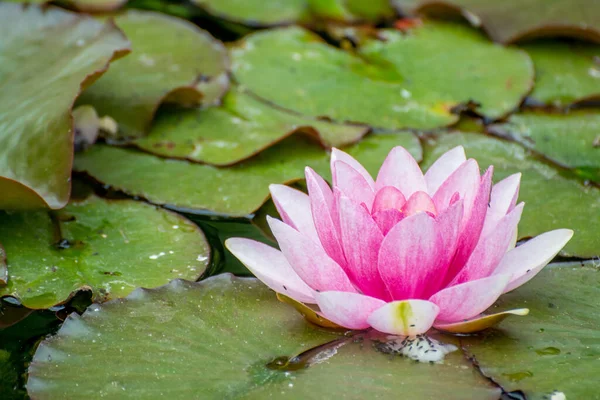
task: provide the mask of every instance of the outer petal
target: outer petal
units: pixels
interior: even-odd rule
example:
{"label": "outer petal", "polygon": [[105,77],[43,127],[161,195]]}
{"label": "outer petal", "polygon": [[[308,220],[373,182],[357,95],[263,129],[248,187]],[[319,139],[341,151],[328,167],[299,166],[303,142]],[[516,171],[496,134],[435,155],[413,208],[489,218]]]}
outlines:
{"label": "outer petal", "polygon": [[358,172],[349,165],[342,161],[338,161],[333,164],[334,183],[334,187],[338,189],[346,196],[350,198],[359,204],[364,203],[370,211],[375,195],[373,189],[360,173]]}
{"label": "outer petal", "polygon": [[380,332],[405,336],[413,336],[427,332],[433,324],[439,311],[438,306],[431,302],[424,300],[402,300],[388,303],[373,312],[367,319],[368,324]]}
{"label": "outer petal", "polygon": [[377,191],[385,186],[393,186],[399,189],[406,198],[410,197],[415,191],[427,191],[425,180],[421,170],[417,162],[407,150],[399,146],[392,149],[386,158],[381,168],[377,177],[376,185]]}
{"label": "outer petal", "polygon": [[462,146],[458,146],[445,153],[432,164],[425,174],[425,180],[427,184],[428,192],[431,196],[434,194],[445,180],[462,164],[466,161],[466,157],[464,149]]}
{"label": "outer petal", "polygon": [[403,207],[406,202],[404,195],[396,188],[392,186],[385,186],[376,193],[372,209],[372,213],[383,211],[390,209],[394,209],[399,210]]}
{"label": "outer petal", "polygon": [[460,198],[464,200],[465,214],[465,219],[470,216],[472,206],[480,184],[480,173],[478,164],[475,160],[470,159],[466,161],[457,169],[443,182],[433,196],[433,200],[436,206],[437,210],[441,212],[449,206],[455,193],[459,192]]}
{"label": "outer petal", "polygon": [[339,234],[339,220],[337,217],[337,213],[334,209],[334,201],[333,194],[327,183],[312,169],[307,167],[305,172],[311,206],[312,217],[318,236],[323,247],[328,255],[341,265],[345,264],[345,262]]}
{"label": "outer petal", "polygon": [[493,186],[491,193],[489,205],[482,234],[485,236],[490,232],[505,215],[513,209],[516,204],[520,185],[521,173],[517,173],[507,177]]}
{"label": "outer petal", "polygon": [[456,322],[468,319],[478,315],[490,307],[498,298],[502,294],[510,279],[510,275],[495,275],[481,279],[467,282],[447,288],[433,295],[429,300],[439,306],[440,310],[436,321],[444,321],[444,323]]}
{"label": "outer petal", "polygon": [[455,333],[474,333],[491,327],[499,323],[509,316],[513,315],[524,316],[529,313],[529,309],[525,308],[520,309],[515,309],[488,315],[482,315],[469,320],[452,323],[435,323],[434,327],[439,330]]}
{"label": "outer petal", "polygon": [[475,249],[471,255],[467,263],[453,280],[452,285],[482,278],[491,275],[498,265],[505,254],[521,216],[524,204],[522,203],[515,207],[512,211],[501,220],[495,230],[486,237],[479,241]]}
{"label": "outer petal", "polygon": [[386,209],[388,210],[379,211],[372,215],[373,218],[376,223],[384,236],[388,234],[388,233],[398,222],[404,218],[404,214],[399,211],[395,209]]}
{"label": "outer petal", "polygon": [[341,267],[327,255],[321,247],[304,235],[282,222],[269,216],[267,219],[270,227],[283,253],[291,266],[301,279],[312,288],[318,291],[336,290],[356,292],[348,277]]}
{"label": "outer petal", "polygon": [[282,293],[300,302],[315,303],[314,292],[298,275],[290,265],[282,252],[262,243],[244,238],[230,238],[225,241],[225,246],[260,280],[276,292]]}
{"label": "outer petal", "polygon": [[269,185],[269,187],[274,203],[283,221],[297,230],[302,233],[317,241],[319,240],[312,216],[309,196],[300,191],[284,185],[276,184]]}
{"label": "outer petal", "polygon": [[374,191],[375,187],[375,183],[369,172],[361,165],[358,161],[348,154],[336,148],[333,148],[331,154],[331,160],[330,160],[334,186],[337,185],[336,178],[334,171],[334,165],[337,161],[341,161],[347,164],[360,174],[362,175],[365,180]]}
{"label": "outer petal", "polygon": [[343,247],[347,263],[345,270],[352,281],[364,294],[383,299],[390,299],[388,291],[379,274],[377,264],[379,249],[384,237],[379,228],[366,209],[361,205],[355,203],[347,197],[343,196],[339,198],[341,232]]}
{"label": "outer petal", "polygon": [[384,301],[357,293],[353,293],[336,291],[317,293],[316,300],[322,314],[328,319],[344,327],[351,329],[365,329],[371,326],[367,323],[367,319],[372,312],[386,304]]}
{"label": "outer petal", "polygon": [[513,249],[505,255],[495,270],[493,274],[508,274],[512,277],[504,292],[510,291],[520,286],[530,280],[546,265],[551,261],[573,236],[573,231],[568,229],[560,229],[544,233]]}
{"label": "outer petal", "polygon": [[436,215],[437,213],[435,205],[432,200],[428,194],[422,191],[417,191],[411,195],[405,204],[403,208],[403,212],[408,216],[415,214],[419,212],[428,212],[433,215]]}
{"label": "outer petal", "polygon": [[419,298],[430,286],[431,280],[438,281],[440,275],[444,276],[445,270],[438,263],[444,250],[438,238],[434,219],[426,213],[419,213],[404,219],[394,226],[383,241],[378,258],[378,265],[380,276],[394,299]]}

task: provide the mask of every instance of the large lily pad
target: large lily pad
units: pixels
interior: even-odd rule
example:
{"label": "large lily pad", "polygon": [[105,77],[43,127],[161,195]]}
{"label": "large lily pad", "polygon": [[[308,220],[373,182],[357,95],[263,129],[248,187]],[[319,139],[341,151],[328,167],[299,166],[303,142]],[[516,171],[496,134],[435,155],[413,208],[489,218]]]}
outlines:
{"label": "large lily pad", "polygon": [[[208,165],[193,164],[186,161],[165,159],[133,150],[101,145],[97,145],[76,157],[75,170],[85,172],[101,182],[131,195],[141,196],[156,204],[168,204],[176,207],[199,210],[204,209],[220,214],[243,216],[250,214],[260,207],[269,196],[268,185],[274,183],[284,183],[303,179],[305,166],[310,166],[325,176],[329,176],[329,154],[317,144],[305,137],[294,135],[260,153],[253,158],[229,168],[219,168]],[[420,160],[421,147],[417,139],[412,133],[405,132],[393,135],[371,135],[359,143],[346,149],[364,164],[371,173],[375,174],[389,151],[394,145],[403,145]]]}
{"label": "large lily pad", "polygon": [[140,202],[130,201],[106,201],[92,196],[85,201],[73,203],[61,211],[50,213],[44,212],[0,213],[0,238],[7,252],[9,277],[8,285],[0,289],[0,296],[15,296],[27,307],[34,309],[46,308],[67,301],[74,292],[82,289],[91,290],[95,302],[125,296],[138,287],[156,287],[176,278],[197,280],[208,266],[210,251],[202,233],[193,223],[178,215]]}
{"label": "large lily pad", "polygon": [[130,10],[114,19],[132,42],[132,55],[113,65],[106,75],[83,93],[77,104],[92,104],[100,115],[108,115],[118,121],[120,136],[141,136],[145,134],[158,107],[163,102],[175,102],[185,105],[212,104],[218,101],[228,88],[227,66],[228,62],[224,46],[209,34],[191,23],[181,19],[147,11]]}
{"label": "large lily pad", "polygon": [[495,1],[481,0],[392,0],[402,11],[412,13],[420,12],[431,13],[461,13],[473,24],[477,26],[481,25],[494,40],[504,43],[510,43],[523,39],[545,36],[569,36],[594,40],[600,43],[600,3],[586,0],[530,0],[526,1],[514,0]]}
{"label": "large lily pad", "polygon": [[72,121],[70,111],[73,103],[82,88],[92,82],[106,70],[110,61],[126,53],[128,46],[127,40],[113,24],[103,24],[88,17],[78,15],[52,7],[27,6],[13,3],[0,3],[0,80],[2,87],[0,94],[0,196],[0,209],[16,209],[50,207],[59,208],[66,204],[69,196],[73,146]]}
{"label": "large lily pad", "polygon": [[[127,298],[102,305],[92,305],[82,317],[71,315],[57,334],[40,345],[29,368],[28,391],[31,398],[43,399],[93,396],[114,399],[165,397],[175,399],[271,398],[278,397],[297,399],[346,398],[396,398],[403,393],[411,393],[411,398],[428,399],[498,399],[499,391],[472,371],[460,352],[451,353],[441,365],[422,364],[376,352],[368,340],[362,343],[352,343],[353,339],[341,337],[310,325],[292,308],[276,300],[273,292],[253,278],[234,278],[230,275],[222,275],[197,283],[176,281],[160,289],[136,291]],[[292,357],[315,346],[336,339],[338,344],[302,356],[310,366],[292,362],[292,368],[270,369],[265,366],[282,357]]]}
{"label": "large lily pad", "polygon": [[159,155],[218,165],[229,165],[250,157],[276,142],[296,132],[302,132],[318,137],[325,146],[341,147],[357,141],[368,132],[368,127],[338,124],[302,117],[282,111],[263,102],[246,93],[232,89],[225,98],[221,107],[161,113],[154,122],[149,135],[136,141],[135,145],[146,151]]}
{"label": "large lily pad", "polygon": [[590,110],[582,110],[580,111],[572,111],[567,114],[547,114],[539,112],[531,112],[513,115],[507,124],[501,124],[490,127],[492,132],[516,140],[523,145],[540,153],[545,157],[563,166],[574,169],[582,177],[600,182],[600,113]]}
{"label": "large lily pad", "polygon": [[521,46],[529,53],[533,61],[536,74],[536,83],[530,96],[535,101],[553,105],[559,107],[569,106],[573,103],[587,100],[600,99],[600,45],[569,42],[549,41],[541,41]]}
{"label": "large lily pad", "polygon": [[594,187],[587,187],[575,180],[562,177],[557,170],[531,157],[525,149],[517,144],[474,133],[452,133],[438,136],[430,142],[425,152],[424,166],[429,165],[445,151],[459,145],[464,146],[468,156],[476,159],[481,167],[485,168],[489,165],[494,165],[494,179],[497,181],[507,176],[518,172],[522,172],[519,200],[527,203],[519,226],[519,237],[524,238],[534,236],[553,229],[568,228],[575,230],[575,235],[562,251],[561,255],[590,258],[600,255],[600,218],[600,190]]}
{"label": "large lily pad", "polygon": [[598,263],[591,262],[584,266],[579,263],[548,267],[524,287],[502,297],[496,305],[499,311],[525,305],[531,310],[528,317],[517,320],[508,320],[501,325],[501,329],[479,338],[465,340],[466,351],[475,357],[485,375],[491,377],[506,390],[522,389],[530,400],[548,399],[553,391],[561,392],[569,399],[598,399],[598,387],[595,374],[600,356],[600,307],[600,272]]}
{"label": "large lily pad", "polygon": [[246,37],[231,52],[234,75],[239,82],[260,97],[285,108],[315,117],[326,116],[337,121],[352,121],[386,129],[413,128],[432,128],[453,124],[458,118],[452,110],[458,105],[476,102],[481,104],[477,111],[492,119],[500,117],[515,109],[531,88],[533,77],[533,66],[528,56],[520,50],[500,47],[489,42],[480,32],[459,24],[426,22],[406,33],[390,30],[379,32],[385,41],[372,39],[359,48],[355,54],[330,46],[313,33],[294,27],[257,32]]}

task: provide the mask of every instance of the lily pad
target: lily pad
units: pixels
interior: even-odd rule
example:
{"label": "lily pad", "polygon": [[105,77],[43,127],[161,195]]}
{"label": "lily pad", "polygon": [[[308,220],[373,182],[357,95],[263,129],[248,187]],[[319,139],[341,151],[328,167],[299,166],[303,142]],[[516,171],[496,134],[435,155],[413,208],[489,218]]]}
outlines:
{"label": "lily pad", "polygon": [[233,72],[238,81],[256,95],[284,108],[315,117],[325,116],[335,121],[363,123],[375,127],[389,129],[412,128],[428,129],[452,124],[458,120],[454,107],[469,103],[479,103],[478,112],[493,119],[503,116],[518,107],[522,99],[530,90],[533,79],[533,66],[527,54],[520,50],[498,46],[489,42],[485,36],[475,30],[459,24],[426,22],[404,34],[394,30],[383,30],[378,33],[385,41],[372,39],[352,53],[327,45],[318,35],[296,27],[275,29],[257,32],[247,36],[231,51]]}
{"label": "lily pad", "polygon": [[431,140],[426,148],[423,166],[428,166],[446,151],[458,145],[463,145],[468,156],[476,159],[482,169],[494,164],[494,180],[496,181],[515,173],[522,172],[519,200],[526,203],[519,227],[519,238],[531,237],[553,229],[568,228],[575,231],[575,235],[560,253],[565,256],[574,256],[584,258],[592,258],[600,255],[600,218],[600,192],[598,188],[585,186],[575,180],[561,176],[557,170],[535,159],[524,148],[517,144],[479,134],[457,133],[443,134]]}
{"label": "lily pad", "polygon": [[567,114],[549,114],[538,112],[531,112],[513,115],[506,124],[493,125],[489,128],[492,133],[507,137],[517,141],[526,147],[534,150],[549,159],[565,167],[574,169],[576,173],[584,178],[600,182],[600,113],[590,110],[571,111]]}
{"label": "lily pad", "polygon": [[586,0],[529,0],[525,2],[520,0],[507,0],[500,2],[485,0],[391,0],[403,11],[409,13],[460,13],[475,26],[482,26],[489,35],[495,40],[502,43],[511,43],[519,40],[545,36],[568,36],[593,40],[600,42],[600,3]]}
{"label": "lily pad", "polygon": [[559,107],[569,106],[574,103],[587,100],[600,99],[600,45],[569,42],[549,41],[541,41],[520,46],[525,49],[533,60],[536,74],[536,83],[530,96],[536,102],[540,102]]}
{"label": "lily pad", "polygon": [[[329,154],[308,138],[297,135],[293,135],[248,160],[228,168],[220,168],[177,160],[165,159],[133,150],[103,145],[96,145],[76,157],[75,170],[85,172],[104,184],[133,196],[141,196],[156,204],[166,204],[183,209],[208,210],[218,214],[226,214],[232,216],[247,216],[259,208],[269,196],[268,185],[275,183],[293,182],[304,178],[304,168],[308,165],[325,176],[329,176]],[[421,150],[419,142],[413,134],[405,132],[393,135],[372,135],[345,150],[359,159],[372,174],[376,173],[389,150],[396,145],[403,145],[420,160]]]}
{"label": "lily pad", "polygon": [[549,394],[555,391],[564,393],[567,399],[598,399],[598,385],[594,375],[600,356],[600,308],[600,271],[598,262],[591,262],[582,267],[579,262],[547,267],[531,282],[509,294],[502,296],[496,306],[500,310],[526,304],[531,311],[528,317],[504,322],[499,330],[495,330],[484,336],[463,341],[466,351],[475,357],[485,375],[490,377],[508,391],[519,389],[525,392],[527,399],[538,400],[550,398]]}
{"label": "lily pad", "polygon": [[302,117],[282,111],[236,89],[229,92],[224,99],[223,106],[183,111],[160,113],[154,122],[149,135],[134,142],[136,146],[148,152],[172,158],[181,158],[221,166],[230,165],[248,158],[275,143],[294,133],[300,132],[315,136],[327,147],[335,146],[339,147],[356,142],[368,132],[368,127],[338,124]]}
{"label": "lily pad", "polygon": [[185,20],[148,11],[129,10],[114,19],[132,42],[132,54],[112,66],[106,74],[80,96],[78,104],[92,104],[100,115],[109,115],[118,122],[120,136],[131,137],[143,136],[149,128],[156,109],[163,102],[173,102],[188,106],[202,104],[208,105],[218,102],[229,86],[227,73],[228,63],[226,51],[222,43],[213,38],[210,34]]}
{"label": "lily pad", "polygon": [[[411,397],[423,399],[498,399],[500,392],[471,370],[468,363],[458,351],[448,355],[444,364],[434,365],[415,363],[402,357],[391,357],[375,351],[371,342],[353,343],[353,337],[342,337],[309,324],[292,308],[277,301],[273,292],[253,278],[234,278],[230,275],[222,275],[197,283],[177,281],[156,290],[138,290],[127,298],[102,305],[92,305],[83,316],[71,315],[56,335],[44,341],[39,347],[29,368],[28,394],[37,400],[91,396],[115,399],[165,397],[173,399],[210,398],[218,399],[229,398],[261,399],[273,397],[296,399],[347,398],[394,398],[403,393],[411,393]],[[337,341],[312,350],[285,364],[288,358],[332,340]]]}
{"label": "lily pad", "polygon": [[121,32],[111,23],[103,24],[89,17],[82,16],[52,7],[27,6],[14,3],[0,3],[0,79],[2,86],[0,93],[0,196],[0,209],[61,208],[67,203],[69,195],[73,147],[72,119],[70,114],[73,102],[83,88],[96,79],[106,70],[110,61],[123,55],[128,51],[128,42]]}
{"label": "lily pad", "polygon": [[78,290],[91,290],[95,302],[126,296],[138,287],[156,287],[177,278],[196,280],[200,277],[208,265],[210,250],[201,231],[193,223],[178,215],[140,202],[130,201],[106,201],[92,196],[84,201],[72,203],[63,210],[51,213],[46,212],[0,213],[0,238],[7,252],[9,279],[8,285],[0,289],[0,296],[13,296],[20,300],[24,306],[34,309],[41,309],[64,303]]}
{"label": "lily pad", "polygon": [[87,12],[107,12],[116,10],[126,4],[128,0],[71,0],[67,2],[73,5],[77,10]]}

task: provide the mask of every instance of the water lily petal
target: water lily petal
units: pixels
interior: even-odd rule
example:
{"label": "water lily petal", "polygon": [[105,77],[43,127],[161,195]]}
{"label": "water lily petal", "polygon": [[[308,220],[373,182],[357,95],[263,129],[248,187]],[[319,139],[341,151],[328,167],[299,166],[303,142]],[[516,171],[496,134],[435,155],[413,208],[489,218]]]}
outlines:
{"label": "water lily petal", "polygon": [[434,203],[430,196],[426,192],[418,191],[413,193],[407,201],[402,209],[403,213],[408,216],[415,214],[419,212],[428,212],[433,215],[437,214],[436,208]]}
{"label": "water lily petal", "polygon": [[478,242],[476,247],[466,264],[452,281],[451,285],[455,285],[461,283],[482,278],[491,275],[506,253],[508,246],[512,239],[513,235],[522,213],[524,203],[520,203],[508,214],[499,222],[495,230]]}
{"label": "water lily petal", "polygon": [[338,161],[333,164],[334,187],[340,190],[344,195],[349,197],[358,204],[364,203],[369,210],[371,209],[375,196],[372,188],[362,175],[349,165],[342,161]]}
{"label": "water lily petal", "polygon": [[371,313],[367,320],[368,324],[380,332],[405,336],[413,336],[427,332],[433,324],[438,314],[439,310],[438,306],[431,302],[424,300],[402,300],[388,303]]}
{"label": "water lily petal", "polygon": [[460,234],[460,229],[463,212],[463,200],[458,200],[436,217],[436,228],[439,245],[441,250],[438,261],[437,268],[438,273],[430,275],[429,279],[429,283],[423,294],[425,298],[437,292],[444,287],[447,282],[448,268],[454,257],[459,244]]}
{"label": "water lily petal", "polygon": [[568,229],[560,229],[544,233],[536,237],[506,253],[495,270],[493,274],[508,274],[512,277],[504,292],[510,291],[522,285],[534,277],[545,266],[551,261],[573,236],[573,231]]}
{"label": "water lily petal", "polygon": [[392,186],[385,186],[376,193],[372,208],[372,214],[376,213],[380,211],[391,209],[401,210],[406,202],[404,195],[396,188]]}
{"label": "water lily petal", "polygon": [[427,184],[428,192],[431,196],[436,192],[444,181],[462,164],[466,161],[466,157],[464,149],[462,146],[458,146],[446,152],[431,165],[425,174],[425,180]]}
{"label": "water lily petal", "polygon": [[317,311],[311,307],[304,303],[299,302],[288,296],[284,295],[280,293],[275,293],[278,300],[289,305],[293,307],[309,322],[322,327],[327,328],[338,329],[343,327],[326,318]]}
{"label": "water lily petal", "polygon": [[319,240],[312,216],[309,196],[300,191],[281,184],[272,184],[269,187],[273,201],[283,221],[297,230],[302,233],[317,241]]}
{"label": "water lily petal", "polygon": [[447,288],[440,291],[428,299],[438,305],[440,309],[437,320],[446,323],[456,322],[471,318],[478,315],[490,307],[498,298],[502,294],[510,279],[510,275],[501,274],[471,281]]}
{"label": "water lily petal", "polygon": [[445,266],[439,265],[440,257],[443,253],[443,249],[437,235],[435,219],[426,213],[420,213],[403,219],[394,226],[383,240],[378,259],[378,269],[382,279],[394,299],[419,298],[427,289],[431,279],[437,280],[439,275],[445,275]]}
{"label": "water lily petal", "polygon": [[375,213],[372,216],[374,220],[377,224],[380,230],[385,237],[388,233],[398,222],[404,218],[404,214],[399,211],[395,209],[387,209]]}
{"label": "water lily petal", "polygon": [[405,149],[399,146],[392,149],[388,155],[379,171],[376,182],[376,189],[379,190],[386,186],[393,186],[400,190],[406,199],[410,197],[415,191],[427,191],[425,180],[422,172],[418,164],[411,154]]}
{"label": "water lily petal", "polygon": [[513,209],[516,204],[520,185],[521,173],[517,173],[507,177],[494,185],[491,191],[489,206],[488,208],[482,235],[487,236],[488,233],[495,228],[500,219]]}
{"label": "water lily petal", "polygon": [[320,241],[327,254],[340,265],[344,265],[345,261],[341,244],[339,233],[339,220],[334,205],[334,199],[332,191],[326,182],[311,168],[307,167],[305,173],[311,206],[312,218]]}
{"label": "water lily petal", "polygon": [[291,266],[301,279],[312,288],[317,291],[336,290],[355,292],[356,291],[345,272],[335,261],[331,259],[319,245],[306,236],[297,231],[288,225],[274,218],[266,217],[269,225],[283,253]]}
{"label": "water lily petal", "polygon": [[384,299],[390,299],[387,289],[380,276],[377,267],[379,249],[384,237],[379,228],[367,210],[361,205],[357,204],[347,197],[341,195],[339,199],[341,234],[345,257],[347,262],[345,270],[349,277],[364,294]]}
{"label": "water lily petal", "polygon": [[467,219],[470,215],[471,211],[480,183],[481,178],[478,164],[475,160],[469,159],[459,166],[440,186],[433,196],[433,200],[438,211],[442,211],[449,206],[455,193],[459,193],[459,198],[464,200],[464,218]]}
{"label": "water lily petal", "polygon": [[491,327],[499,323],[511,315],[524,316],[529,313],[529,309],[525,308],[515,309],[488,315],[483,315],[464,321],[452,323],[435,323],[434,327],[439,330],[454,333],[462,333],[464,334],[477,332]]}
{"label": "water lily petal", "polygon": [[337,291],[326,291],[328,292],[317,293],[316,298],[317,303],[323,316],[337,324],[350,329],[365,329],[371,326],[366,320],[374,310],[378,309],[387,303],[379,299],[357,293],[353,293]]}
{"label": "water lily petal", "polygon": [[261,281],[276,292],[282,293],[300,302],[315,303],[314,292],[298,275],[290,265],[282,252],[267,245],[253,240],[242,238],[230,238],[225,241],[225,246]]}
{"label": "water lily petal", "polygon": [[375,188],[375,183],[369,172],[358,161],[348,154],[334,147],[331,152],[331,157],[330,162],[333,180],[334,186],[338,185],[337,184],[336,179],[336,175],[334,172],[334,166],[337,161],[341,161],[347,164],[351,167],[357,172],[362,175],[373,191]]}

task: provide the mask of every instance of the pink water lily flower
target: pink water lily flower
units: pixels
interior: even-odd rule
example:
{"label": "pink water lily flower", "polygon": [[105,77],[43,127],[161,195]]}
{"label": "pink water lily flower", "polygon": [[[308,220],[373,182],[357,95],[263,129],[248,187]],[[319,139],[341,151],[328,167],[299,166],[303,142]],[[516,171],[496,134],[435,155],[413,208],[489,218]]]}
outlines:
{"label": "pink water lily flower", "polygon": [[281,250],[245,238],[232,238],[226,241],[227,248],[257,277],[275,291],[316,309],[319,315],[345,328],[364,329],[371,327],[380,332],[409,336],[421,334],[433,327],[451,332],[471,332],[491,326],[510,314],[526,314],[528,310],[522,309],[491,315],[482,315],[501,295],[527,282],[551,261],[572,236],[572,230],[560,229],[544,233],[515,248],[517,229],[524,203],[516,204],[521,174],[512,175],[492,186],[492,166],[481,176],[477,161],[465,157],[464,149],[459,146],[445,153],[423,174],[416,160],[402,146],[391,149],[375,181],[360,163],[344,152],[333,148],[331,160],[333,189],[312,168],[306,168],[308,195],[284,185],[270,185],[271,194],[283,221],[271,218],[268,222]]}

